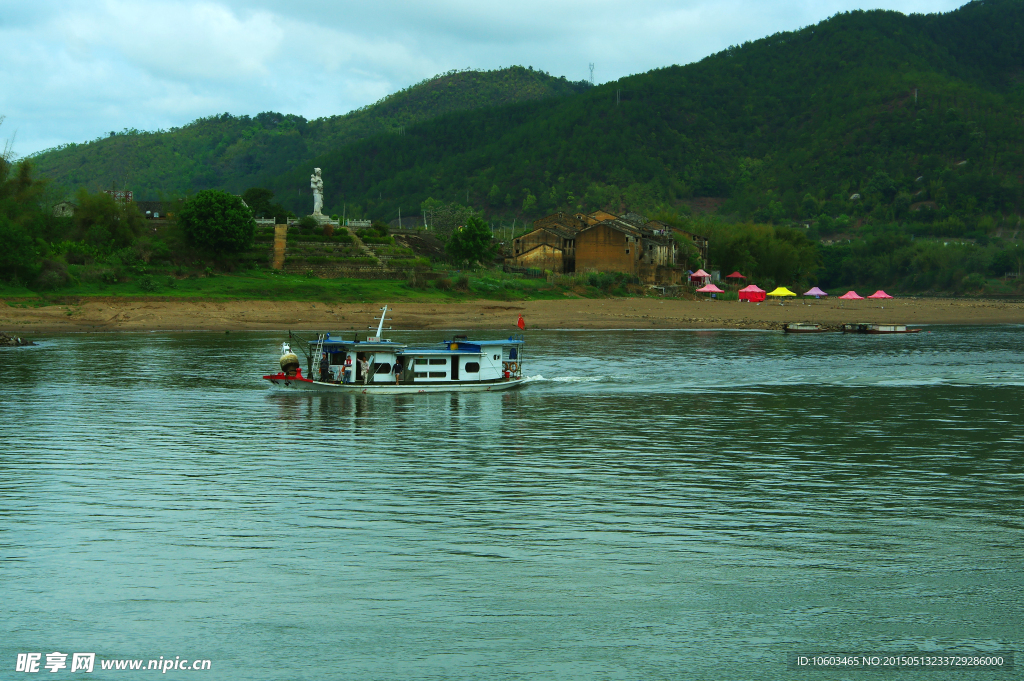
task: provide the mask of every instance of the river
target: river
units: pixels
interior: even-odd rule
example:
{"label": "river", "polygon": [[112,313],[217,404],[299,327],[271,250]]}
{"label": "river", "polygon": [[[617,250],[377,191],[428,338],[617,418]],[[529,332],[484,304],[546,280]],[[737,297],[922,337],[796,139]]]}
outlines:
{"label": "river", "polygon": [[[209,671],[167,671],[162,678],[251,679],[735,679],[864,678],[863,673],[792,671],[786,661],[796,652],[1019,651],[1024,630],[1024,327],[936,327],[907,336],[785,335],[768,332],[692,331],[528,331],[524,388],[508,393],[395,396],[316,396],[275,392],[258,377],[275,369],[282,333],[69,335],[0,354],[0,678],[12,678],[18,653],[66,653],[95,652],[95,678],[135,678],[156,672],[101,671],[100,659],[209,659]],[[987,670],[930,673],[927,678],[1010,678]],[[439,340],[438,333],[392,332],[396,340]]]}

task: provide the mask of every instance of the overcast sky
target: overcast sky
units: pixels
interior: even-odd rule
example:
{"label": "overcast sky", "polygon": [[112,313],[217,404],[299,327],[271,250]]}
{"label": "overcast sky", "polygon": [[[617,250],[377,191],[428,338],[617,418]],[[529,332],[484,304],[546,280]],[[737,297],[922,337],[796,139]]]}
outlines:
{"label": "overcast sky", "polygon": [[0,0],[0,116],[5,115],[0,140],[14,139],[14,151],[23,156],[61,143],[87,141],[124,127],[151,130],[183,125],[198,117],[223,112],[252,115],[264,111],[294,113],[313,118],[344,113],[432,75],[456,68],[492,69],[519,63],[574,80],[589,78],[588,63],[595,63],[594,79],[597,84],[662,66],[693,62],[731,45],[815,23],[840,11],[881,7],[906,12],[945,12],[967,0],[725,0],[527,0],[492,2],[485,0],[435,0],[431,2],[314,0],[298,3],[264,0],[163,1],[131,2],[116,0]]}

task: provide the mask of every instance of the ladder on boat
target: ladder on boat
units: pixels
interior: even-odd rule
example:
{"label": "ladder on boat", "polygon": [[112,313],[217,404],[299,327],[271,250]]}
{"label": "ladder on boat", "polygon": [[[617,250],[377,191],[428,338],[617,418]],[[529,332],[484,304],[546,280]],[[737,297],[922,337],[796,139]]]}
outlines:
{"label": "ladder on boat", "polygon": [[312,356],[313,360],[311,370],[311,376],[308,377],[314,380],[320,380],[320,365],[323,353],[323,349],[326,338],[328,334],[322,333],[318,335],[316,348],[314,353]]}

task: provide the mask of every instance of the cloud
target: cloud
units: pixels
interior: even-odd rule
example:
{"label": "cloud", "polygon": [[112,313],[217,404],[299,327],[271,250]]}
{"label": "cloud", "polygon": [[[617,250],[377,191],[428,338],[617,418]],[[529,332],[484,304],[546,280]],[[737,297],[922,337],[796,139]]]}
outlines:
{"label": "cloud", "polygon": [[263,11],[240,15],[221,5],[210,3],[158,2],[145,4],[107,1],[98,8],[79,7],[54,19],[54,30],[65,39],[69,50],[76,50],[86,59],[112,52],[111,59],[118,59],[159,77],[181,80],[226,80],[267,74],[269,64],[281,48],[285,35],[274,15]]}
{"label": "cloud", "polygon": [[[598,83],[668,65],[688,63],[737,43],[812,24],[840,11],[856,9],[858,0],[811,0],[779,2],[748,0],[521,0],[515,3],[474,0],[437,0],[429,4],[398,1],[313,0],[288,6],[277,0],[160,0],[142,3],[123,0],[36,0],[0,0],[0,113],[8,116],[2,135],[18,130],[17,153],[27,154],[58,143],[87,140],[123,128],[155,129],[181,125],[198,117],[226,111],[238,114],[274,110],[313,118],[345,113],[432,75],[454,68],[496,68],[519,63],[577,80],[589,77],[588,62],[596,62],[595,77]],[[906,12],[932,12],[954,10],[958,0],[883,0],[882,6]]]}

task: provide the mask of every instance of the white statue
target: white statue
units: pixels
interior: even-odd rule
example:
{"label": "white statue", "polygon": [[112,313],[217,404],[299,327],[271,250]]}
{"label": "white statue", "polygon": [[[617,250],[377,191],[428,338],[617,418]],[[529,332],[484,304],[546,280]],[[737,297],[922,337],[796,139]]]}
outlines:
{"label": "white statue", "polygon": [[314,173],[311,177],[311,188],[313,189],[314,201],[314,206],[313,215],[322,215],[323,199],[323,181],[321,177],[321,168],[314,168]]}

